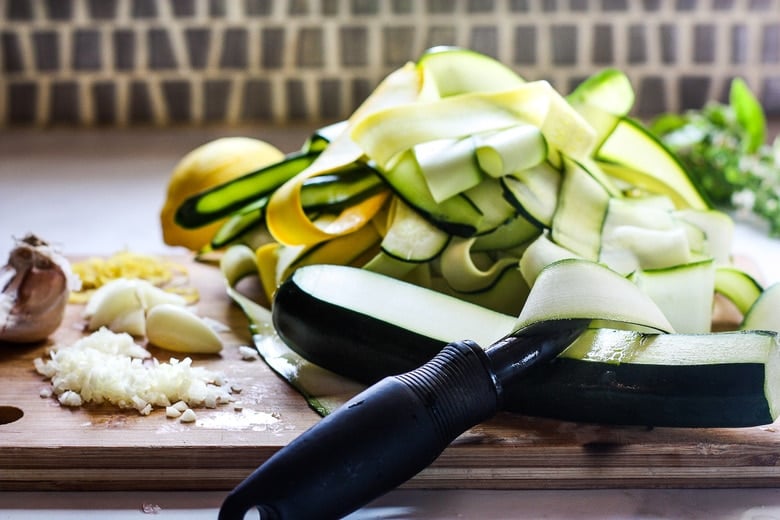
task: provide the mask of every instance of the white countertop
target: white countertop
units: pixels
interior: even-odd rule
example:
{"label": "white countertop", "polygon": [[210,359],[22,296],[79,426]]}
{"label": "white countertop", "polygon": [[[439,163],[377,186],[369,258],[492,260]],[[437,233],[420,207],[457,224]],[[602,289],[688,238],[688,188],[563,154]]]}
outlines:
{"label": "white countertop", "polygon": [[[99,131],[0,131],[0,257],[5,263],[13,238],[32,232],[61,247],[68,254],[109,254],[123,249],[158,254],[181,252],[163,245],[157,219],[170,171],[185,153],[208,140],[225,135],[247,135],[269,140],[287,152],[299,147],[310,130],[304,128],[246,129],[207,129]],[[780,490],[770,489],[681,490],[513,491],[442,490],[426,491],[400,489],[390,493],[349,517],[353,519],[498,519],[563,518],[600,519],[660,518],[761,519],[780,518]],[[40,493],[0,492],[0,520],[34,519],[134,518],[152,514],[159,519],[214,519],[225,493],[214,492]],[[780,281],[780,240],[768,239],[762,230],[740,224],[733,251],[754,260],[765,283]]]}

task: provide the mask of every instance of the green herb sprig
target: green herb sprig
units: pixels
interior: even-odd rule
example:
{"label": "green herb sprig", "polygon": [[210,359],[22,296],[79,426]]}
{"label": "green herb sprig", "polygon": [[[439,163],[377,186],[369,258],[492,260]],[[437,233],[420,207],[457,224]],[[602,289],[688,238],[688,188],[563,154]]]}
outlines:
{"label": "green herb sprig", "polygon": [[762,106],[742,78],[735,78],[730,85],[728,104],[711,102],[698,110],[690,110],[680,114],[668,113],[660,116],[650,123],[650,128],[680,159],[698,185],[714,206],[731,210],[738,216],[753,216],[768,223],[770,235],[780,237],[780,141],[777,137],[772,143],[766,143],[767,133],[766,117]]}

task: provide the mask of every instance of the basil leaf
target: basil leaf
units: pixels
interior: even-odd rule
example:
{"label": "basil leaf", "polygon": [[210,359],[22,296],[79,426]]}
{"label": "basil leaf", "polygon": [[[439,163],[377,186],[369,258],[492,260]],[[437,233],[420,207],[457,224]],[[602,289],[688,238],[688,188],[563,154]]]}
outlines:
{"label": "basil leaf", "polygon": [[739,78],[735,78],[731,84],[729,100],[730,104],[734,111],[737,121],[746,133],[743,143],[745,151],[749,153],[754,153],[764,143],[766,136],[766,122],[763,110],[759,102],[753,94],[743,79]]}

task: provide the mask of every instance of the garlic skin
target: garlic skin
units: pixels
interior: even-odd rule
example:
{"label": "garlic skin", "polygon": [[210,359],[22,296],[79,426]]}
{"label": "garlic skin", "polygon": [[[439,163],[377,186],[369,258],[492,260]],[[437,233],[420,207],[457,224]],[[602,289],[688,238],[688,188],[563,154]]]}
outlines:
{"label": "garlic skin", "polygon": [[30,234],[19,240],[9,256],[8,263],[0,269],[0,341],[19,343],[30,343],[45,340],[59,327],[63,320],[70,291],[79,289],[80,281],[71,271],[69,262],[59,253],[35,235]]}

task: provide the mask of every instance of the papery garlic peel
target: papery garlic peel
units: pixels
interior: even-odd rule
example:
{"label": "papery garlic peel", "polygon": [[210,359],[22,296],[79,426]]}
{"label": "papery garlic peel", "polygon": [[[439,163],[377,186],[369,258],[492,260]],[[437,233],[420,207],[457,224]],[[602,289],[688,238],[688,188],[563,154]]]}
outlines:
{"label": "papery garlic peel", "polygon": [[81,282],[72,272],[69,263],[66,258],[44,241],[33,234],[29,234],[17,242],[16,247],[11,251],[7,264],[0,269],[0,341],[23,343],[42,341],[51,335],[62,323],[70,292],[79,288]]}

